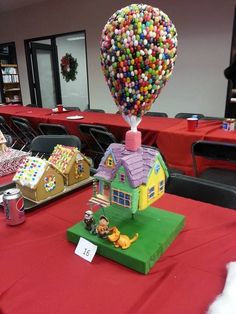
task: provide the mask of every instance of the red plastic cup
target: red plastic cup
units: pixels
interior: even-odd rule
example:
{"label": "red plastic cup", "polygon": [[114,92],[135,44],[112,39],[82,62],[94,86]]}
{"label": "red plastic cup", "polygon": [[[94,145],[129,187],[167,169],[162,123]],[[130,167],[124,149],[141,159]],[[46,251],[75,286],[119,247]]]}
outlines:
{"label": "red plastic cup", "polygon": [[192,118],[187,118],[187,125],[188,131],[195,131],[197,127],[198,123],[198,118],[196,118],[190,117]]}
{"label": "red plastic cup", "polygon": [[58,112],[63,112],[63,106],[64,105],[61,104],[57,105]]}

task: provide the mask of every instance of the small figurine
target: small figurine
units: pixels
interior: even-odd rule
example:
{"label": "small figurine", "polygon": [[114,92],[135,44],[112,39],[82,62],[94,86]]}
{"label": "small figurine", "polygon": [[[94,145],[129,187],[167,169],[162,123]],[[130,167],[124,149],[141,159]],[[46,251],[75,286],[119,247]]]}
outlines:
{"label": "small figurine", "polygon": [[112,232],[109,236],[108,234],[108,239],[112,242],[116,248],[121,247],[122,249],[126,249],[129,248],[132,243],[138,239],[138,233],[135,234],[133,238],[130,239],[127,235],[125,235],[121,234],[117,227],[113,227],[112,229],[111,227],[111,232]]}
{"label": "small figurine", "polygon": [[91,210],[87,210],[84,215],[84,220],[83,220],[85,224],[85,229],[91,232],[91,233],[95,233],[94,232],[96,228],[96,224],[95,221],[93,217],[93,212]]}
{"label": "small figurine", "polygon": [[108,218],[103,215],[99,217],[99,223],[96,228],[96,231],[99,237],[100,236],[102,238],[107,238],[108,235],[110,231],[109,226],[109,222]]}

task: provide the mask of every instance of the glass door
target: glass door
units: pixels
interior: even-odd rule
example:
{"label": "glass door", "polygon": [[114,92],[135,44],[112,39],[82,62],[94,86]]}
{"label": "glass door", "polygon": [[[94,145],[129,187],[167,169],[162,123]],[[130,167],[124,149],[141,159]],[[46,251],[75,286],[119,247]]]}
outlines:
{"label": "glass door", "polygon": [[[88,96],[88,89],[87,66],[86,46],[85,37],[85,33],[81,32],[81,33],[72,34],[56,37],[56,43],[58,54],[58,69],[60,73],[60,83],[62,99],[62,103],[66,109],[66,107],[79,107],[82,111],[88,108],[89,99]],[[68,58],[74,61],[74,69],[73,66],[69,73],[73,70],[74,76],[65,77],[62,70],[63,68],[63,62]]]}
{"label": "glass door", "polygon": [[54,108],[58,102],[57,103],[55,80],[54,67],[53,63],[52,46],[47,44],[37,43],[32,43],[32,59],[34,78],[35,82],[34,86],[35,90],[35,94],[37,101],[37,106],[49,108]]}
{"label": "glass door", "polygon": [[72,109],[77,109],[84,110],[90,107],[89,100],[89,89],[88,80],[87,59],[86,36],[85,31],[54,35],[50,36],[25,40],[26,56],[30,89],[31,103],[37,106],[42,107],[54,108],[58,104],[62,104],[65,108]]}

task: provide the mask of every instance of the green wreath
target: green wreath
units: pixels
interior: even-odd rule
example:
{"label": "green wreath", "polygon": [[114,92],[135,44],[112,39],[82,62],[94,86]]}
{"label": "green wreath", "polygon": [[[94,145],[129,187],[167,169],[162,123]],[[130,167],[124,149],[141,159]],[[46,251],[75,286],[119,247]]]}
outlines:
{"label": "green wreath", "polygon": [[78,65],[77,59],[72,57],[72,55],[68,53],[66,53],[65,56],[62,57],[60,65],[61,69],[61,73],[66,82],[72,81],[76,80],[76,74],[78,73],[77,69]]}

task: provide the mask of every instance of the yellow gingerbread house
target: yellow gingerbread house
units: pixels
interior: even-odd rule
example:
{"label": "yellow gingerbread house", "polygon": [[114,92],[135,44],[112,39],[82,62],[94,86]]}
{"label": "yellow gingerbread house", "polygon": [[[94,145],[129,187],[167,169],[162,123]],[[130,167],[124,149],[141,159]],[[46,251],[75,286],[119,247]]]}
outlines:
{"label": "yellow gingerbread house", "polygon": [[69,186],[84,180],[88,178],[90,174],[90,161],[75,147],[66,146],[58,144],[54,149],[48,161],[52,164],[64,175],[65,185]]}
{"label": "yellow gingerbread house", "polygon": [[22,163],[18,169],[13,179],[16,183],[16,185],[21,191],[24,197],[37,202],[47,199],[49,197],[54,196],[61,193],[64,189],[64,180],[62,174],[52,165],[45,160],[37,157],[27,157]]}

